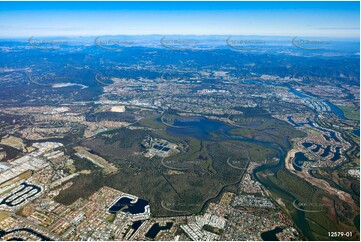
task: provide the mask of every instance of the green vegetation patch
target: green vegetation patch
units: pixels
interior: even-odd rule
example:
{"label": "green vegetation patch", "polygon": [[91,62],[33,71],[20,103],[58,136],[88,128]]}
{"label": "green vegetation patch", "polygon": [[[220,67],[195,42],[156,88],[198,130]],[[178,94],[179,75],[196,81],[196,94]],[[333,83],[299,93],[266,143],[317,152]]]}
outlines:
{"label": "green vegetation patch", "polygon": [[343,112],[346,117],[346,118],[354,120],[358,120],[359,122],[360,118],[360,111],[357,107],[343,106],[339,105],[341,106],[338,106]]}

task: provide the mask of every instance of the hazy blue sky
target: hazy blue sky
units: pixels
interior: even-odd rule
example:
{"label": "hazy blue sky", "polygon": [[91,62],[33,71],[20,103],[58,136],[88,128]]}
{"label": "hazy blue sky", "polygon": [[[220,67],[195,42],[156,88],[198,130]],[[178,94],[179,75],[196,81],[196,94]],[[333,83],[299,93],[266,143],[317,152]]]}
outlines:
{"label": "hazy blue sky", "polygon": [[208,34],[231,35],[304,36],[359,37],[359,14],[360,10],[358,2],[207,2],[74,2],[0,2],[0,37],[60,36],[110,35],[123,34],[135,35],[158,34],[193,34],[204,35]]}

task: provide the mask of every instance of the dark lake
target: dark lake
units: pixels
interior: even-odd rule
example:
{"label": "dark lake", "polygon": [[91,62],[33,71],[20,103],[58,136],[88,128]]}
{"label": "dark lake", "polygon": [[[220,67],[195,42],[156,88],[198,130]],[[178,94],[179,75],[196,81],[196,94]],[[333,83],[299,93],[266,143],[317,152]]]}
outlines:
{"label": "dark lake", "polygon": [[198,118],[189,120],[175,120],[173,125],[178,127],[167,127],[167,132],[175,136],[193,137],[202,140],[216,140],[221,137],[225,137],[225,133],[226,133],[234,127],[228,125],[222,122],[208,119],[201,117]]}
{"label": "dark lake", "polygon": [[261,233],[261,238],[265,241],[279,241],[279,239],[277,238],[276,234],[282,232],[283,230],[282,228],[278,227],[275,228],[275,229]]}
{"label": "dark lake", "polygon": [[312,149],[312,152],[317,153],[320,149],[321,147],[322,146],[317,144],[316,146],[318,146],[316,148]]}
{"label": "dark lake", "polygon": [[[21,183],[22,187],[23,186],[21,189],[16,191],[16,192],[11,194],[5,198],[0,202],[0,206],[2,204],[4,204],[10,207],[13,207],[18,205],[33,197],[39,193],[41,192],[41,188],[35,185],[29,184],[28,184],[25,182]],[[27,192],[22,192],[29,187],[31,188],[26,191]],[[29,193],[33,193],[32,194],[28,196]],[[20,198],[23,198],[21,201]],[[36,190],[35,191],[35,192],[32,191]],[[15,200],[15,204],[14,202]]]}
{"label": "dark lake", "polygon": [[126,213],[128,212],[132,214],[137,214],[146,212],[145,211],[145,207],[149,204],[148,201],[141,199],[138,198],[137,202],[136,203],[132,203],[133,199],[126,197],[121,197],[118,201],[109,208],[109,212],[113,214],[121,210],[121,211]]}
{"label": "dark lake", "polygon": [[[44,235],[32,229],[28,228],[21,228],[12,230],[8,231],[5,231],[0,229],[0,238],[1,238],[7,234],[10,234],[20,232],[24,232],[29,233],[34,235],[40,239],[44,241],[50,241],[51,239]],[[17,237],[13,237],[15,238],[14,240],[20,241],[23,239],[18,239]]]}
{"label": "dark lake", "polygon": [[299,171],[303,170],[301,168],[305,161],[309,161],[309,159],[304,155],[305,154],[301,152],[297,152],[295,155],[294,161],[293,164],[293,168],[294,166],[295,170]]}
{"label": "dark lake", "polygon": [[159,225],[159,223],[155,223],[149,230],[146,234],[145,237],[154,239],[158,234],[161,230],[167,230],[171,228],[173,224],[172,222],[167,222],[166,225],[162,226]]}
{"label": "dark lake", "polygon": [[324,149],[324,151],[321,155],[321,157],[325,157],[329,155],[331,148],[332,147],[328,146]]}
{"label": "dark lake", "polygon": [[340,147],[336,147],[335,151],[336,150],[335,154],[334,152],[334,156],[332,159],[331,157],[331,161],[335,161],[341,158],[341,150],[340,152],[341,148]]}
{"label": "dark lake", "polygon": [[312,146],[313,144],[314,143],[305,142],[301,144],[306,148],[308,148]]}

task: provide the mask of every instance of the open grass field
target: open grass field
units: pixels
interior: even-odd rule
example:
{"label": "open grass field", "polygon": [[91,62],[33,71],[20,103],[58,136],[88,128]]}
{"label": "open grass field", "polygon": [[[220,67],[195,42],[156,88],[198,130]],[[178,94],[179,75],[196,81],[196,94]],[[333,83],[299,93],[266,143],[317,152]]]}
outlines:
{"label": "open grass field", "polygon": [[343,106],[337,106],[345,113],[343,114],[347,117],[346,118],[359,121],[360,119],[360,111],[357,107]]}

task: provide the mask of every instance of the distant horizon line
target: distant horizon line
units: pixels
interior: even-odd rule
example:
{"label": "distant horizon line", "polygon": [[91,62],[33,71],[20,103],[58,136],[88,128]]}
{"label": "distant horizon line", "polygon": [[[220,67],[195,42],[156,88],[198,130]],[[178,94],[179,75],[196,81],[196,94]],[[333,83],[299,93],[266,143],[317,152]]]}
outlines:
{"label": "distant horizon line", "polygon": [[241,36],[256,37],[260,37],[267,38],[265,37],[282,38],[292,38],[296,37],[313,38],[328,38],[347,39],[351,39],[360,40],[360,36],[336,36],[314,35],[270,35],[248,34],[158,34],[114,34],[92,35],[43,35],[21,36],[0,36],[0,39],[24,39],[28,40],[31,38],[84,38],[109,37],[125,36],[132,37],[132,36],[136,37],[140,36],[145,37],[157,36],[160,37],[165,36],[196,37],[222,37]]}

